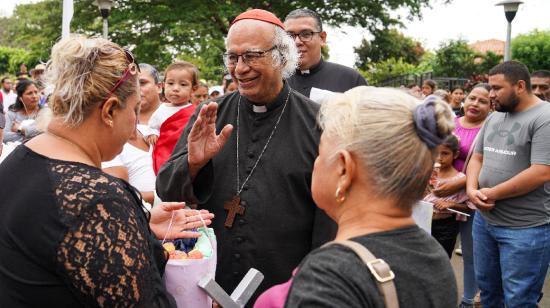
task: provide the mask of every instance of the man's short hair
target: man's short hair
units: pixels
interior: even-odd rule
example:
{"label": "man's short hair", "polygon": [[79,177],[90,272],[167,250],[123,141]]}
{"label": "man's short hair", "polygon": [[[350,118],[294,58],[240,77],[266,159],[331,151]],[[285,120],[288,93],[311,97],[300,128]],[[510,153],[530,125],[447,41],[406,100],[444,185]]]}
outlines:
{"label": "man's short hair", "polygon": [[147,71],[151,77],[152,77],[155,83],[156,84],[160,83],[160,76],[158,70],[153,66],[149,64],[145,63],[140,63],[139,66],[141,71]]}
{"label": "man's short hair", "polygon": [[10,79],[10,77],[8,76],[6,76],[2,78],[0,82],[0,84],[3,84],[4,83],[6,79]]}
{"label": "man's short hair", "polygon": [[546,78],[550,79],[550,71],[546,70],[536,70],[538,71],[534,71],[531,75],[531,77]]}
{"label": "man's short hair", "polygon": [[500,74],[504,75],[505,79],[513,85],[515,85],[521,80],[525,81],[526,86],[526,90],[528,93],[532,93],[529,70],[522,62],[511,60],[513,61],[506,61],[495,66],[489,72],[489,76],[499,75]]}
{"label": "man's short hair", "polygon": [[285,19],[285,22],[291,19],[307,17],[311,17],[312,18],[316,21],[317,27],[317,31],[323,31],[323,28],[321,19],[319,15],[315,11],[308,9],[295,9],[288,14]]}

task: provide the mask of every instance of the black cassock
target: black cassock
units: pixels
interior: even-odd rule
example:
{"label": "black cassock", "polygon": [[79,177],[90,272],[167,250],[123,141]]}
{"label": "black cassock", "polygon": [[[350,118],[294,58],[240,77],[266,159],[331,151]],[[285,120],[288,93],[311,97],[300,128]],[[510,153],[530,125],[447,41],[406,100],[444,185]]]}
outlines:
{"label": "black cassock", "polygon": [[321,58],[320,62],[309,70],[305,72],[297,70],[295,74],[289,78],[288,82],[291,87],[300,93],[308,97],[310,97],[311,88],[314,87],[319,89],[342,93],[352,88],[359,86],[366,86],[367,82],[363,76],[357,71],[351,68],[338,64],[326,61]]}
{"label": "black cassock", "polygon": [[286,82],[283,89],[274,102],[270,104],[265,112],[255,112],[252,104],[242,97],[240,107],[239,151],[240,183],[247,177],[261,152],[283,108],[287,95],[291,91],[286,109],[276,130],[266,150],[241,194],[241,199],[246,202],[244,215],[237,215],[231,229],[223,226],[228,214],[223,205],[232,199],[237,192],[236,150],[238,91],[215,100],[219,104],[216,125],[218,134],[227,123],[235,126],[232,134],[223,148],[206,166],[201,169],[193,183],[188,172],[187,137],[199,111],[199,107],[185,128],[170,159],[161,169],[157,177],[156,188],[161,199],[168,201],[184,201],[197,204],[199,208],[208,210],[215,214],[211,227],[215,229],[218,245],[218,259],[216,281],[230,294],[250,268],[256,268],[266,276],[251,302],[265,289],[288,280],[292,271],[311,250],[334,238],[336,225],[324,212],[316,207],[311,196],[311,178],[314,161],[318,154],[320,132],[316,122],[319,105],[289,88]]}

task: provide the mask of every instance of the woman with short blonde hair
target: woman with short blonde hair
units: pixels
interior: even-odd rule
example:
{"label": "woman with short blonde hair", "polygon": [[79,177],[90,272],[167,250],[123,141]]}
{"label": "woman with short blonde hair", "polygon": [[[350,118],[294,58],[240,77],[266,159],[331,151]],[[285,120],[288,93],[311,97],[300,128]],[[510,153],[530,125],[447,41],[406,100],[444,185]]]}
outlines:
{"label": "woman with short blonde hair", "polygon": [[[157,238],[176,238],[197,236],[184,230],[201,226],[201,218],[209,225],[212,214],[183,210],[184,203],[164,203],[146,211],[138,192],[126,182],[103,173],[100,168],[102,161],[110,160],[118,154],[136,128],[139,100],[138,67],[132,55],[114,43],[103,39],[74,36],[62,40],[53,47],[51,60],[48,65],[45,78],[55,87],[50,102],[52,117],[45,133],[16,148],[0,166],[0,210],[3,214],[0,219],[0,307],[35,306],[77,307],[116,306],[172,307],[176,304],[164,287],[162,276],[167,258]],[[166,234],[172,216],[174,220],[172,230],[181,230]]]}

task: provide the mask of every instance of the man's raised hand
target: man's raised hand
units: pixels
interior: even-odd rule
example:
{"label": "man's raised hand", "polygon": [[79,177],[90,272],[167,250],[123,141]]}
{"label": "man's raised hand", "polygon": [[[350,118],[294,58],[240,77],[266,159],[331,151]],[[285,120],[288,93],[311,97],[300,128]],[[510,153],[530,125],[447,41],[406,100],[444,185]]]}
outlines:
{"label": "man's raised hand", "polygon": [[193,179],[200,169],[222,149],[231,134],[234,127],[230,124],[225,125],[219,135],[216,135],[216,123],[218,104],[214,102],[202,106],[197,118],[194,123],[187,139],[188,143],[188,157],[189,171]]}

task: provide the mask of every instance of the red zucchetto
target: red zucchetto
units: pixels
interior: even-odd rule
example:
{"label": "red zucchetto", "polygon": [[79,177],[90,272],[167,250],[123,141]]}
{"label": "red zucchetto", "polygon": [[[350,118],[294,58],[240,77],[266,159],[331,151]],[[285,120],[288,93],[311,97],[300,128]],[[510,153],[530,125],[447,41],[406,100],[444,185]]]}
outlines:
{"label": "red zucchetto", "polygon": [[274,24],[274,25],[278,26],[284,30],[285,30],[284,24],[281,21],[281,20],[272,13],[268,11],[260,9],[253,9],[242,13],[235,18],[232,23],[230,27],[240,20],[249,19],[259,20],[262,21]]}

